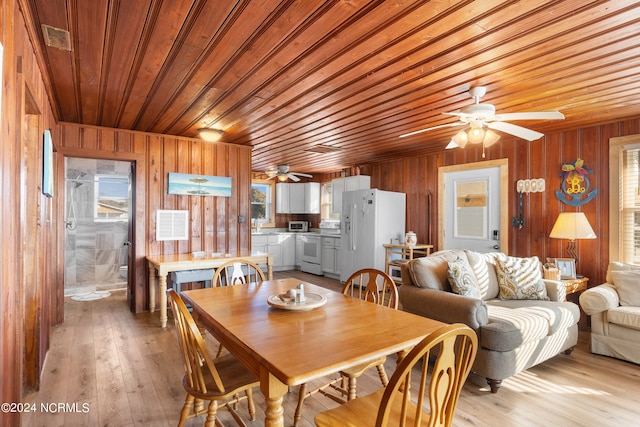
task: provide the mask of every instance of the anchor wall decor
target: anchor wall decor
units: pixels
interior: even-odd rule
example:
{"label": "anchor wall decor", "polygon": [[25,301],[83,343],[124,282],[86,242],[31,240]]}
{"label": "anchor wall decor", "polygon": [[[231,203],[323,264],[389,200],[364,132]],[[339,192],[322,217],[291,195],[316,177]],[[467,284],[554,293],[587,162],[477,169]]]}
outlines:
{"label": "anchor wall decor", "polygon": [[587,175],[594,172],[586,165],[582,159],[578,158],[575,162],[571,163],[567,162],[563,163],[562,167],[562,171],[560,175],[562,179],[561,184],[561,190],[555,190],[556,197],[562,202],[571,206],[576,207],[585,204],[595,198],[597,194],[597,187],[590,191],[590,182]]}

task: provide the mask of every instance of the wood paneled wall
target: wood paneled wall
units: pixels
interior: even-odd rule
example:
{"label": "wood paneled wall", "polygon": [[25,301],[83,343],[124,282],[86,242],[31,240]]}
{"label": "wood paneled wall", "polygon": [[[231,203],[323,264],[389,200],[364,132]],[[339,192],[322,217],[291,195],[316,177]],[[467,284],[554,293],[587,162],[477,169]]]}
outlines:
{"label": "wood paneled wall", "polygon": [[[129,284],[131,296],[130,304],[132,311],[139,312],[148,308],[147,269],[145,255],[188,253],[195,251],[226,252],[250,248],[250,210],[251,152],[249,147],[219,143],[208,143],[195,139],[64,123],[61,123],[54,140],[58,142],[60,157],[58,165],[60,179],[62,183],[64,156],[132,161],[135,166],[135,192],[134,196],[135,212],[133,239],[135,282]],[[171,195],[167,193],[168,172],[232,177],[232,196],[226,197]],[[156,212],[160,210],[190,210],[189,239],[184,241],[156,241]],[[239,222],[239,216],[244,216],[244,222]]]}
{"label": "wood paneled wall", "polygon": [[[585,213],[598,237],[594,240],[578,240],[578,273],[590,278],[590,287],[604,282],[609,259],[609,138],[640,133],[640,117],[610,124],[550,134],[538,141],[530,142],[512,140],[504,137],[495,145],[486,150],[486,157],[482,159],[482,150],[476,147],[451,150],[435,155],[408,158],[396,161],[361,166],[362,174],[372,176],[372,186],[384,190],[405,192],[407,196],[407,228],[416,232],[419,242],[430,242],[438,249],[437,217],[438,167],[504,158],[509,160],[509,182],[512,190],[502,202],[509,204],[510,217],[518,216],[519,197],[516,191],[516,183],[518,179],[545,178],[546,190],[541,193],[525,194],[523,199],[525,226],[521,229],[510,227],[508,253],[515,256],[538,256],[542,260],[548,257],[564,257],[567,241],[552,239],[548,237],[559,212],[580,210]],[[598,194],[595,199],[576,209],[559,201],[554,193],[561,185],[561,167],[563,162],[574,162],[579,156],[595,172],[589,176],[591,188],[598,188]]]}
{"label": "wood paneled wall", "polygon": [[[53,200],[42,194],[42,173],[43,133],[45,129],[57,130],[44,87],[43,77],[38,68],[22,15],[15,1],[1,0],[0,5],[0,41],[3,46],[0,122],[0,198],[2,202],[0,225],[2,244],[0,248],[0,368],[2,375],[0,399],[3,403],[20,402],[25,391],[39,388],[40,375],[49,346],[51,326],[55,321],[55,309],[56,269],[60,261],[56,248],[58,222],[53,210]],[[19,425],[19,412],[1,412],[0,425]]]}

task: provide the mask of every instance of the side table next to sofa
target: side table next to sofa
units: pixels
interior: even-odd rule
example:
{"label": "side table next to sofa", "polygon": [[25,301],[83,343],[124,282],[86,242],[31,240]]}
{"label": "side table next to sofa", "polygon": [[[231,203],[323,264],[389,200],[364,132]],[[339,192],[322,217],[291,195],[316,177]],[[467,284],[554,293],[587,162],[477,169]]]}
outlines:
{"label": "side table next to sofa", "polygon": [[585,277],[574,279],[569,279],[561,280],[565,287],[567,296],[576,293],[580,294],[587,289],[588,285],[589,278]]}

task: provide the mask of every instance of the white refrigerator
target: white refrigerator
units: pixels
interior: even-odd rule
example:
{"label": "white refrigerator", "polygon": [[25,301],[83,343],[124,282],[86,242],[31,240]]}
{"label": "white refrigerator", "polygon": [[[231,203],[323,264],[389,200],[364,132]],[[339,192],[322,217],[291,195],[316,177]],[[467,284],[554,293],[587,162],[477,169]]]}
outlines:
{"label": "white refrigerator", "polygon": [[403,193],[384,191],[377,189],[366,189],[344,192],[342,198],[341,235],[341,255],[340,276],[341,282],[345,282],[351,274],[363,268],[373,268],[383,271],[385,270],[385,249],[383,244],[390,243],[396,239],[400,242],[404,241],[405,225],[406,195]]}

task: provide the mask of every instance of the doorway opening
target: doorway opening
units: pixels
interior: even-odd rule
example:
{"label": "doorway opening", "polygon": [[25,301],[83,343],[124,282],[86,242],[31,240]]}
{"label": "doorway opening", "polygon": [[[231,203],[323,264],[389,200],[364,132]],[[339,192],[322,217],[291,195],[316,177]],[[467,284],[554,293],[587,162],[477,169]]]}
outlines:
{"label": "doorway opening", "polygon": [[64,296],[80,296],[95,295],[96,298],[108,295],[107,291],[128,288],[128,268],[131,237],[130,230],[132,199],[132,162],[103,159],[65,157],[65,177],[64,181],[65,199],[65,243]]}

